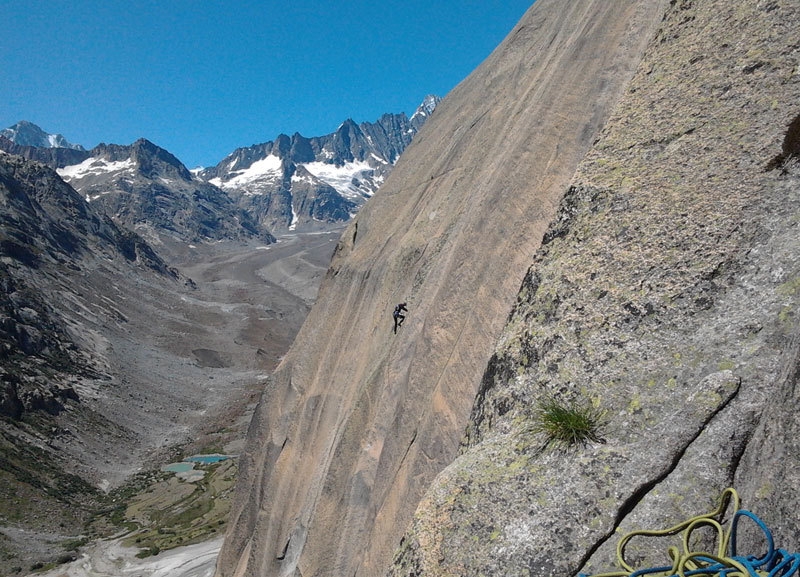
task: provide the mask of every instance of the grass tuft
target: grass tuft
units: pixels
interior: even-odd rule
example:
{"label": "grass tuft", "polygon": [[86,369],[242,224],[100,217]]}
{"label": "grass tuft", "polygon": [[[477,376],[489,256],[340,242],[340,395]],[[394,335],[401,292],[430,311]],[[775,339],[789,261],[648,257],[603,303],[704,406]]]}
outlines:
{"label": "grass tuft", "polygon": [[603,423],[603,411],[588,404],[582,404],[575,401],[568,402],[551,398],[546,398],[540,401],[534,412],[534,421],[533,432],[545,435],[547,439],[546,444],[566,449],[592,442],[602,443],[603,439],[599,436],[599,430]]}

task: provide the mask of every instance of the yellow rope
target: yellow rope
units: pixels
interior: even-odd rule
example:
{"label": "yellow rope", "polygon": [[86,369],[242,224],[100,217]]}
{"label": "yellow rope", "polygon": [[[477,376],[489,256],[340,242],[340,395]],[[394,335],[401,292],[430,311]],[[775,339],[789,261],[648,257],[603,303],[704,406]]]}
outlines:
{"label": "yellow rope", "polygon": [[[686,571],[693,571],[709,566],[709,560],[734,568],[741,573],[741,576],[748,577],[752,575],[740,562],[727,556],[731,535],[731,524],[725,529],[720,522],[731,501],[733,505],[731,515],[739,511],[740,501],[738,494],[733,488],[728,488],[723,491],[717,508],[707,514],[696,516],[670,528],[659,530],[638,530],[628,533],[618,542],[616,551],[617,561],[622,570],[592,575],[592,577],[628,577],[637,571],[625,559],[625,548],[634,537],[662,537],[675,535],[683,531],[682,540],[683,551],[674,545],[667,549],[673,566],[663,573],[653,572],[648,575],[667,576],[677,575],[683,577]],[[692,532],[698,528],[707,526],[716,531],[717,543],[716,554],[691,551],[690,540]],[[739,573],[728,572],[727,577],[740,577]]]}

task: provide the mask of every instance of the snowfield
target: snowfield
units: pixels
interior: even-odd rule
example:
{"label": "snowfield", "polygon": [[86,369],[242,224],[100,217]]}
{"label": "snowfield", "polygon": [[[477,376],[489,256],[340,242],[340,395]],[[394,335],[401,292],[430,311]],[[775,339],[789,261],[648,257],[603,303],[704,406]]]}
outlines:
{"label": "snowfield", "polygon": [[247,168],[236,172],[234,177],[224,182],[218,178],[208,181],[214,185],[224,189],[239,188],[258,180],[265,178],[271,178],[280,177],[282,162],[280,158],[274,155],[270,155],[265,158],[257,161]]}
{"label": "snowfield", "polygon": [[67,166],[56,171],[67,183],[73,180],[79,180],[88,176],[91,176],[116,172],[131,171],[135,168],[135,162],[129,158],[123,161],[111,162],[99,157],[90,157],[81,163],[76,165]]}

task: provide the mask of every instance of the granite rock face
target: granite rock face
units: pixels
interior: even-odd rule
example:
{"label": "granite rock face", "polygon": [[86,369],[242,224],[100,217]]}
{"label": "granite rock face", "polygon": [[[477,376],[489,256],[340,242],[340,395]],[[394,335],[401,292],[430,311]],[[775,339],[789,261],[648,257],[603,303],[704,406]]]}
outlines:
{"label": "granite rock face", "polygon": [[[576,170],[627,87],[663,15],[663,3],[640,0],[562,2],[539,0],[486,62],[442,100],[377,194],[368,201],[342,236],[316,302],[292,348],[266,386],[249,431],[229,531],[216,568],[218,576],[375,576],[385,572],[417,505],[438,473],[455,459],[483,373],[534,254]],[[688,430],[674,444],[688,441],[710,414],[703,383],[692,383],[703,403],[685,418]],[[725,373],[711,380],[722,398],[734,395],[737,376]],[[391,311],[397,302],[409,303],[406,323],[393,335]]]}
{"label": "granite rock face", "polygon": [[[767,521],[780,548],[800,550],[800,518],[797,514],[798,480],[797,406],[800,179],[797,137],[800,114],[800,49],[795,31],[800,23],[800,3],[790,0],[738,2],[671,0],[655,19],[660,23],[618,105],[577,170],[519,292],[516,305],[484,375],[459,457],[439,475],[422,500],[389,575],[440,576],[488,575],[561,576],[613,570],[618,536],[636,528],[664,528],[713,509],[724,487],[736,486],[746,507]],[[536,427],[536,406],[550,397],[597,407],[606,414],[598,433],[603,441],[560,452],[547,447]],[[660,553],[636,552],[644,567],[667,563],[666,543]]]}

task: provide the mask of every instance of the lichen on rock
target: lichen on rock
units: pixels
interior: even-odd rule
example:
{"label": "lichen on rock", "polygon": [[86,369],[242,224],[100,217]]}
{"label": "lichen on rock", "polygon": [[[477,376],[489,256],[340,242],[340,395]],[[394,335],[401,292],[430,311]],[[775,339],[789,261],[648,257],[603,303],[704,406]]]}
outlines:
{"label": "lichen on rock", "polygon": [[[797,48],[791,31],[800,20],[797,2],[729,2],[713,1],[665,3],[662,21],[623,97],[593,147],[579,167],[521,287],[517,303],[485,373],[459,458],[440,474],[419,507],[389,575],[574,575],[583,568],[607,570],[615,530],[674,521],[708,509],[724,487],[739,481],[744,499],[769,503],[784,546],[798,547],[797,522],[789,517],[792,506],[756,480],[758,467],[787,468],[776,455],[800,456],[786,426],[776,438],[781,444],[770,464],[758,458],[771,443],[758,419],[777,390],[789,391],[779,376],[788,359],[784,349],[796,330],[797,291],[790,288],[800,272],[800,242],[795,231],[800,213],[800,172],[792,161],[769,167],[770,160],[785,152],[800,98]],[[541,450],[539,440],[525,437],[536,400],[551,395],[589,400],[610,415],[602,439],[569,454]],[[771,475],[788,487],[790,473]],[[782,410],[774,406],[770,423],[779,422]],[[762,450],[747,449],[755,435]]]}

